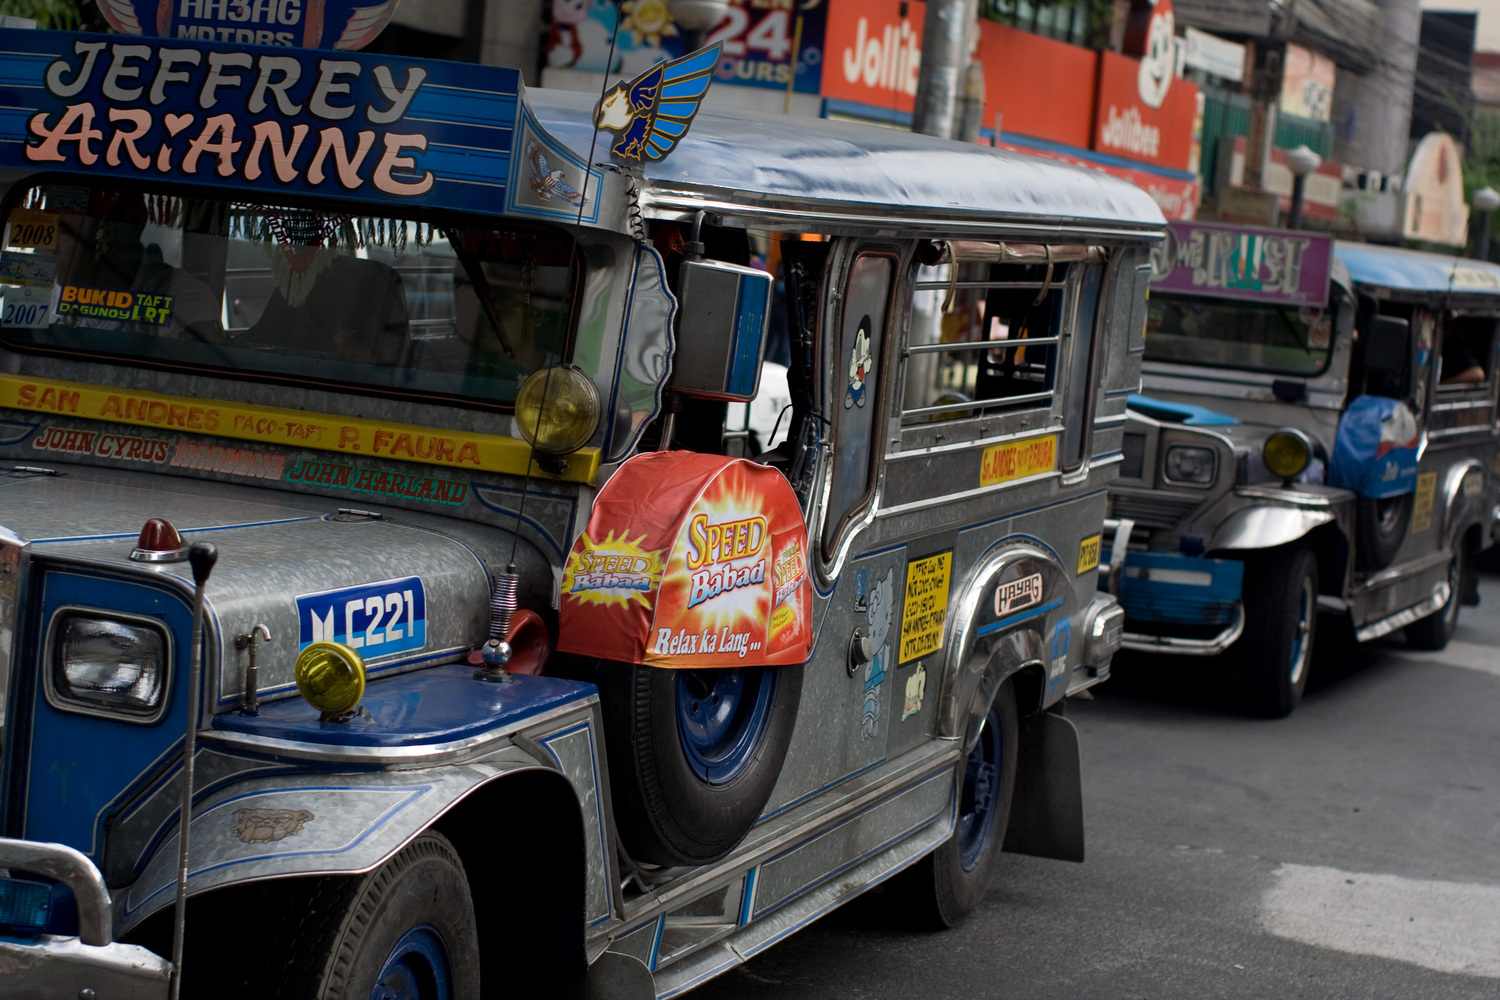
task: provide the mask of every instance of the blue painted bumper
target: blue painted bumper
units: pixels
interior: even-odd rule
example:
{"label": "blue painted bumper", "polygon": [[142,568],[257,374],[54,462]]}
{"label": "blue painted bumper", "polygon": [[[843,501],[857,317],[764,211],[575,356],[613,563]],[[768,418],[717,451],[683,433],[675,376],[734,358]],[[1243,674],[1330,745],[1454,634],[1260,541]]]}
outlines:
{"label": "blue painted bumper", "polygon": [[1198,625],[1223,625],[1233,621],[1242,592],[1243,563],[1239,561],[1194,557],[1165,552],[1127,553],[1120,581],[1120,600],[1129,621]]}

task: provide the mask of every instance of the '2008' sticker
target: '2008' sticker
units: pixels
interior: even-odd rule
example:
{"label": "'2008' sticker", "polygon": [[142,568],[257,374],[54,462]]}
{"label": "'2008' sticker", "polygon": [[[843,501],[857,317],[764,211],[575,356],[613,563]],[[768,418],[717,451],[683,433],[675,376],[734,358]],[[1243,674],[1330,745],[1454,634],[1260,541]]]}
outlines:
{"label": "'2008' sticker", "polygon": [[423,648],[426,644],[425,595],[420,578],[414,576],[371,584],[297,596],[295,600],[299,618],[299,650],[316,641],[335,641],[361,651],[367,659]]}

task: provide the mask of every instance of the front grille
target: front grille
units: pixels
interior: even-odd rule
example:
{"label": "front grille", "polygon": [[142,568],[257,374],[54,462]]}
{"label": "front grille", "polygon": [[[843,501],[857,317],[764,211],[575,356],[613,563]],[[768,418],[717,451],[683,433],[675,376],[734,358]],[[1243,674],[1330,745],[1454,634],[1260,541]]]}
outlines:
{"label": "front grille", "polygon": [[1145,434],[1126,432],[1123,436],[1122,452],[1123,456],[1120,472],[1120,478],[1137,479],[1142,479],[1144,471]]}
{"label": "front grille", "polygon": [[1128,491],[1121,489],[1112,489],[1109,495],[1110,517],[1133,520],[1138,527],[1159,528],[1173,528],[1183,521],[1202,503],[1202,498],[1194,496],[1183,497],[1158,491]]}

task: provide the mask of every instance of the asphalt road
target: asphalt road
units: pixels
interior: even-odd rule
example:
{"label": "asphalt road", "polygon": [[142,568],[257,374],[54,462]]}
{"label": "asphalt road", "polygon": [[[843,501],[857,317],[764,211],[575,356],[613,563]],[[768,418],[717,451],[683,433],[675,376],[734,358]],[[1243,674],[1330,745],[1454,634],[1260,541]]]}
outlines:
{"label": "asphalt road", "polygon": [[1500,995],[1500,571],[1484,570],[1479,608],[1463,608],[1455,641],[1441,654],[1409,652],[1400,637],[1352,650],[1320,642],[1304,703],[1286,720],[1258,721],[1238,715],[1197,663],[1164,668],[1160,660],[1131,660],[1089,701],[1069,705],[1082,740],[1088,860],[1078,865],[1005,854],[983,906],[961,928],[941,933],[906,930],[880,891],[868,894],[694,993],[694,1000],[1111,997],[1495,998]]}

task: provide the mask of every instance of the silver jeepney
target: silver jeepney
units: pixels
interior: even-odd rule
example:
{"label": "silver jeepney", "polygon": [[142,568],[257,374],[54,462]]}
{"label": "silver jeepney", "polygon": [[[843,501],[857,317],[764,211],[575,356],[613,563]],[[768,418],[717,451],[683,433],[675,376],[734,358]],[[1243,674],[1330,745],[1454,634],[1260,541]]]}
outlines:
{"label": "silver jeepney", "polygon": [[[951,923],[975,904],[1000,848],[1083,860],[1078,743],[1064,703],[1107,677],[1123,614],[1096,586],[1106,486],[1119,471],[1151,250],[1163,224],[1149,196],[1104,175],[900,132],[703,110],[669,158],[623,167],[608,162],[591,101],[521,88],[515,73],[341,55],[340,72],[379,84],[369,122],[418,88],[457,81],[515,116],[483,174],[464,159],[421,158],[416,139],[373,131],[371,160],[327,152],[322,180],[283,195],[271,167],[311,170],[267,139],[256,177],[219,145],[226,180],[204,172],[174,186],[130,172],[132,139],[104,175],[71,161],[3,170],[8,230],[0,376],[0,685],[5,700],[0,865],[32,909],[1,914],[0,992],[162,996],[179,967],[192,991],[364,990],[406,975],[434,997],[588,975],[629,996],[673,996],[753,955],[843,901],[902,872],[907,895]],[[581,590],[616,587],[587,611],[640,607],[625,576],[653,563],[631,532],[590,535],[645,460],[745,476],[791,499],[803,562],[776,563],[777,586],[804,593],[805,665],[630,664],[584,654],[614,637],[568,628]],[[726,417],[724,378],[760,370],[769,282],[745,264],[768,248],[780,252],[791,362],[784,436]],[[0,36],[74,105],[87,104],[111,61],[143,58],[106,37],[5,31]],[[443,904],[355,932],[344,916],[419,881]],[[449,204],[416,196],[422,170],[472,170]],[[345,190],[384,148],[385,194]],[[651,797],[662,777],[685,783],[688,806]],[[38,86],[36,121],[51,129],[63,109]],[[172,45],[239,65],[233,46]],[[744,557],[753,529],[724,530],[723,544]],[[208,69],[178,54],[186,93]],[[724,831],[704,815],[720,806],[745,818]],[[462,105],[445,127],[479,129]]]}
{"label": "silver jeepney", "polygon": [[[1451,636],[1460,604],[1476,602],[1472,557],[1492,543],[1496,519],[1495,323],[1500,316],[1500,270],[1486,263],[1414,251],[1347,243],[1308,233],[1174,223],[1168,242],[1175,260],[1159,254],[1146,334],[1142,396],[1132,399],[1121,478],[1110,489],[1112,564],[1101,583],[1121,596],[1127,615],[1125,647],[1157,654],[1223,658],[1248,709],[1281,716],[1293,710],[1305,687],[1319,610],[1346,619],[1354,637],[1364,642],[1405,628],[1408,644],[1439,649]],[[1325,298],[1311,305],[1261,292],[1252,259],[1288,259],[1319,243],[1328,245]],[[1353,410],[1384,414],[1381,451],[1407,449],[1408,463],[1383,469],[1386,484],[1354,481],[1350,461],[1373,461],[1355,446]]]}

